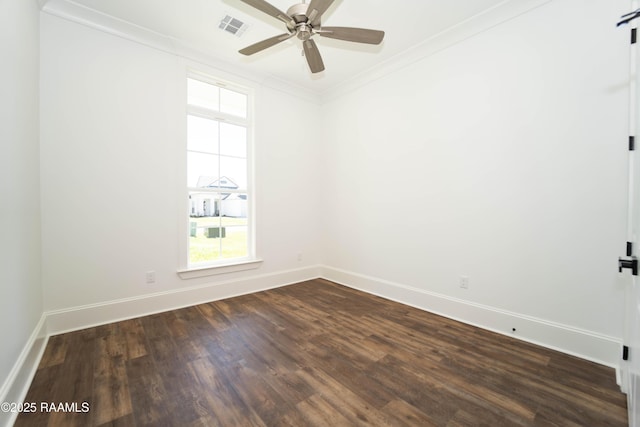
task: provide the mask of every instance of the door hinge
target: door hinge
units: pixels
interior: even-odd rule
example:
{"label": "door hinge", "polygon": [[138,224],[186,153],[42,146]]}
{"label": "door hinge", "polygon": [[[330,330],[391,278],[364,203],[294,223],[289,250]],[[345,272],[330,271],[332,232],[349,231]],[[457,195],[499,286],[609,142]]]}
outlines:
{"label": "door hinge", "polygon": [[627,259],[619,258],[619,262],[618,266],[619,268],[619,272],[622,273],[623,269],[631,269],[634,276],[638,276],[638,261],[637,257],[634,256],[629,259]]}
{"label": "door hinge", "polygon": [[633,243],[631,242],[626,242],[626,256],[631,257],[633,253]]}
{"label": "door hinge", "polygon": [[631,31],[631,44],[635,44],[637,40],[637,30],[636,28],[632,28]]}
{"label": "door hinge", "polygon": [[633,136],[629,136],[629,151],[634,151],[635,149],[635,137]]}
{"label": "door hinge", "polygon": [[625,362],[626,361],[629,359],[629,347],[625,345],[623,347],[622,358]]}

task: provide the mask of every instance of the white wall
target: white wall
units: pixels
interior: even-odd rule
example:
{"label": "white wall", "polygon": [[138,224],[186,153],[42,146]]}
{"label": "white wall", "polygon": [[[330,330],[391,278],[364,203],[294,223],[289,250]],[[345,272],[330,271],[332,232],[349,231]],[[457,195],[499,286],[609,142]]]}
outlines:
{"label": "white wall", "polygon": [[[566,0],[554,1],[378,79],[323,106],[326,183],[324,198],[324,264],[351,274],[415,289],[424,292],[620,339],[622,335],[623,288],[617,270],[617,257],[624,254],[626,214],[628,59],[628,30],[615,28],[616,19],[630,7],[627,0],[592,2]],[[459,289],[460,275],[469,276],[469,290]],[[497,328],[510,333],[512,324],[502,324]],[[458,316],[471,322],[479,320],[463,313]]]}
{"label": "white wall", "polygon": [[38,146],[39,128],[39,103],[38,98],[39,76],[39,13],[36,0],[10,0],[0,2],[0,49],[3,64],[0,68],[0,284],[0,318],[2,342],[0,353],[0,400],[4,397],[6,381],[26,345],[42,314],[42,292],[40,272],[40,257],[39,150]]}
{"label": "white wall", "polygon": [[[256,90],[256,168],[258,253],[265,261],[260,270],[182,281],[176,274],[178,255],[179,192],[182,185],[180,162],[184,135],[183,110],[185,62],[178,56],[42,13],[41,48],[42,268],[46,311],[59,314],[69,309],[118,300],[141,315],[148,309],[134,298],[210,284],[212,300],[218,287],[228,294],[244,280],[324,264],[323,273],[399,285],[384,296],[395,297],[408,288],[462,303],[458,307],[490,308],[515,315],[494,328],[510,332],[514,316],[565,327],[571,333],[600,336],[617,346],[621,338],[623,286],[615,267],[625,241],[626,152],[628,31],[614,28],[615,21],[628,7],[627,1],[589,2],[556,0],[344,94],[321,106],[263,84],[248,82]],[[616,349],[592,358],[613,364],[618,356]],[[145,271],[156,270],[157,284],[145,284]],[[480,323],[472,311],[455,314],[463,320]],[[457,286],[460,274],[470,277],[470,290]],[[102,306],[102,319],[109,319],[111,306]],[[416,304],[411,291],[399,299]],[[139,215],[152,205],[153,216]]]}
{"label": "white wall", "polygon": [[[303,139],[296,137],[313,126],[313,113],[319,106],[248,81],[256,91],[255,149],[258,226],[258,255],[265,260],[259,270],[184,281],[177,276],[178,258],[179,193],[184,185],[180,162],[184,160],[186,62],[177,56],[43,13],[41,26],[42,60],[42,135],[41,142],[42,160],[43,272],[45,292],[45,310],[52,311],[219,283],[315,265],[319,262],[317,229],[309,226],[317,215],[318,196],[307,189],[316,187],[314,170],[318,143],[312,137]],[[157,283],[149,285],[144,282],[147,270],[155,270]],[[296,258],[299,252],[305,253],[301,262]],[[143,302],[138,312],[145,313]]]}

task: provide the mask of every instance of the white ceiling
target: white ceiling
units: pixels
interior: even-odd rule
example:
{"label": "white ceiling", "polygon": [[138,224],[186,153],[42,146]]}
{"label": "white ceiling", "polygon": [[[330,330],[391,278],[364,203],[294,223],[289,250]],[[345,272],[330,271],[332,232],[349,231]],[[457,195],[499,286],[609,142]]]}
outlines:
{"label": "white ceiling", "polygon": [[[459,27],[488,11],[509,8],[516,2],[528,3],[521,0],[336,0],[323,17],[323,24],[333,26],[349,26],[383,30],[387,35],[380,46],[365,45],[319,37],[315,37],[327,70],[312,75],[301,52],[301,42],[294,38],[249,57],[239,54],[237,50],[262,40],[286,32],[284,24],[238,0],[43,0],[43,11],[61,15],[82,14],[86,16],[78,20],[86,22],[88,16],[100,16],[102,22],[98,27],[105,28],[105,22],[118,23],[122,34],[122,25],[142,31],[147,30],[177,41],[195,51],[202,52],[234,68],[262,74],[317,93],[331,89],[355,76],[370,72],[423,42],[453,27]],[[240,38],[217,28],[224,15],[230,15],[248,24],[248,28]],[[270,0],[271,4],[284,12],[298,0]]]}

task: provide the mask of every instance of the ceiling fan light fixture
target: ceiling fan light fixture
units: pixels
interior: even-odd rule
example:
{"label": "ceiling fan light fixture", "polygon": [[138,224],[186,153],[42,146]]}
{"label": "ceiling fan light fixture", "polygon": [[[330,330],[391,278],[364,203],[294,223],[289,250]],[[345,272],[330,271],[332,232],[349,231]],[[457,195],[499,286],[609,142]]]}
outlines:
{"label": "ceiling fan light fixture", "polygon": [[309,40],[313,34],[313,30],[310,27],[303,23],[304,24],[300,24],[297,28],[297,38],[303,41]]}

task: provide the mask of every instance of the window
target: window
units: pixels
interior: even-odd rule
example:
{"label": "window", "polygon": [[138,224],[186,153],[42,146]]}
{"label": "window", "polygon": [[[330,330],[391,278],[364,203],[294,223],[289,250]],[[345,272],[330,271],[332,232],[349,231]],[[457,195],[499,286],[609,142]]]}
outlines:
{"label": "window", "polygon": [[244,262],[254,259],[252,239],[251,197],[250,178],[250,99],[248,90],[216,82],[196,74],[187,77],[187,153],[188,231],[187,267],[194,269]]}

